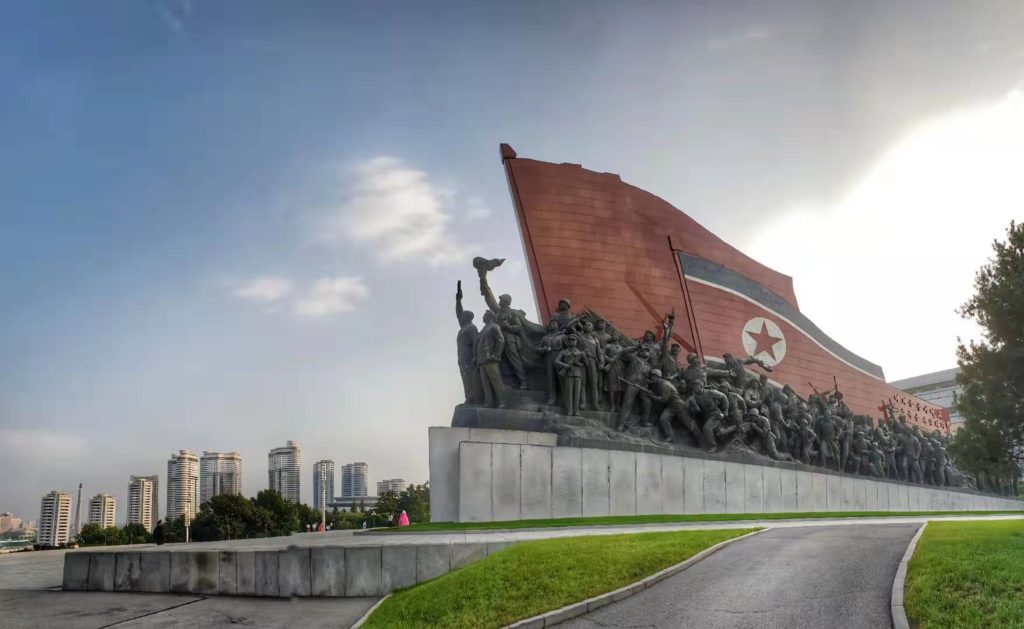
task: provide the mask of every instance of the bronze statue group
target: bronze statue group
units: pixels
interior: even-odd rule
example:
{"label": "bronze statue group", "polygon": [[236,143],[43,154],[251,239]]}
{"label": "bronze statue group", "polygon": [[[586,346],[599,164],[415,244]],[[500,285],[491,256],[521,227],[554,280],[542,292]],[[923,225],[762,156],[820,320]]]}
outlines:
{"label": "bronze statue group", "polygon": [[[846,473],[941,486],[972,486],[974,481],[957,469],[946,452],[948,437],[937,431],[927,434],[888,407],[884,418],[875,423],[870,416],[853,414],[838,387],[802,398],[788,385],[779,388],[769,383],[766,373],[754,374],[746,366],[755,365],[767,373],[772,368],[754,357],[738,358],[725,353],[722,366],[706,366],[692,352],[680,363],[681,345],[671,342],[674,313],[663,320],[661,340],[650,329],[639,339],[630,339],[595,312],[572,313],[570,301],[563,299],[545,327],[528,320],[522,310],[513,309],[508,294],[495,299],[486,275],[504,261],[474,258],[482,294],[488,307],[478,331],[472,312],[463,309],[461,281],[456,294],[456,314],[461,327],[457,337],[458,358],[467,404],[506,408],[512,398],[501,367],[519,389],[543,388],[547,406],[559,406],[563,415],[578,418],[583,410],[610,413],[618,432],[648,434],[669,442],[689,442],[712,453],[730,445],[745,447],[778,461],[793,461]],[[680,439],[674,426],[684,429]]]}

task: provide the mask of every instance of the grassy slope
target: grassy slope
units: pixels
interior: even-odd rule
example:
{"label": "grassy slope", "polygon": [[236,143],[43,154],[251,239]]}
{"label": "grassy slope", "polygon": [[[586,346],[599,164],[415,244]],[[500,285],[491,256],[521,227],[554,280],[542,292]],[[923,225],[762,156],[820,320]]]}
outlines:
{"label": "grassy slope", "polygon": [[755,529],[695,531],[583,537],[522,542],[493,554],[485,559],[409,589],[397,592],[373,613],[365,627],[498,627],[604,593],[632,583],[679,562],[716,543],[745,534]]}
{"label": "grassy slope", "polygon": [[907,615],[911,623],[924,627],[1024,627],[1024,520],[981,522],[932,522],[926,528],[910,564],[905,590]]}
{"label": "grassy slope", "polygon": [[414,524],[409,527],[400,529],[380,529],[380,531],[396,533],[416,531],[430,532],[441,531],[504,529],[630,524],[651,523],[704,522],[814,518],[881,517],[894,517],[920,515],[989,515],[1001,513],[1010,513],[1024,515],[1022,511],[960,511],[954,512],[936,511],[886,512],[831,512],[785,513],[717,514],[684,515],[672,514],[660,515],[618,516],[484,522],[472,523],[435,522]]}

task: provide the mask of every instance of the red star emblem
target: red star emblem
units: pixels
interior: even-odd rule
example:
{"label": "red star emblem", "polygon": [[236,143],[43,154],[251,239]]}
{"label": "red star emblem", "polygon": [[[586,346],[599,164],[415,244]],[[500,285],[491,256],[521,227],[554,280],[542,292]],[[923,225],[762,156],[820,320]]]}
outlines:
{"label": "red star emblem", "polygon": [[756,343],[756,347],[751,355],[756,356],[763,351],[767,352],[771,356],[772,360],[777,360],[773,349],[776,343],[784,339],[780,337],[773,337],[767,330],[767,326],[766,322],[762,322],[762,327],[761,331],[757,333],[745,331]]}

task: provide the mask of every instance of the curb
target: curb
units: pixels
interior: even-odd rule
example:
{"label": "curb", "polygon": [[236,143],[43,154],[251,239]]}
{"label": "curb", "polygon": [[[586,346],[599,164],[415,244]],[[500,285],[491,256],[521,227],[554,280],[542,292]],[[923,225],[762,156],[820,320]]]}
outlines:
{"label": "curb", "polygon": [[926,520],[920,527],[910,542],[899,564],[893,583],[891,593],[891,615],[893,629],[910,629],[904,606],[904,589],[908,566],[914,554],[917,545],[928,523]]}
{"label": "curb", "polygon": [[550,627],[585,614],[607,605],[624,599],[639,593],[652,586],[682,571],[701,560],[730,544],[771,529],[764,528],[719,543],[702,551],[679,563],[664,569],[634,583],[606,593],[508,625],[505,629],[540,629],[544,627]]}
{"label": "curb", "polygon": [[391,593],[389,593],[381,598],[358,619],[349,629],[357,629],[363,625],[377,608],[381,606],[391,595]]}

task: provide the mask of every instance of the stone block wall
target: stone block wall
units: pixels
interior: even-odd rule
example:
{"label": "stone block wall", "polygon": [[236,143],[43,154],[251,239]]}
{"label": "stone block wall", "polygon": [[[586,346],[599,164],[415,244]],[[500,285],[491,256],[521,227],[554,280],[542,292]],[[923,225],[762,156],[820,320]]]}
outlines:
{"label": "stone block wall", "polygon": [[556,446],[554,434],[519,431],[432,427],[430,431],[430,484],[433,521],[471,522],[642,514],[696,514],[878,511],[955,511],[1024,510],[1024,501],[958,490],[800,469],[794,465],[753,465],[717,459],[616,450]]}

